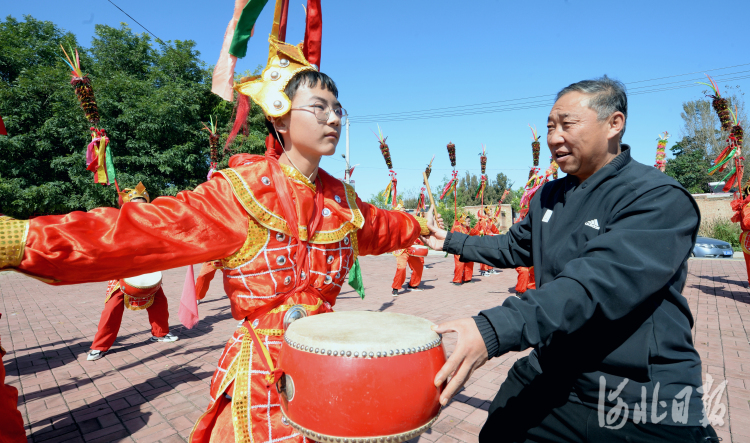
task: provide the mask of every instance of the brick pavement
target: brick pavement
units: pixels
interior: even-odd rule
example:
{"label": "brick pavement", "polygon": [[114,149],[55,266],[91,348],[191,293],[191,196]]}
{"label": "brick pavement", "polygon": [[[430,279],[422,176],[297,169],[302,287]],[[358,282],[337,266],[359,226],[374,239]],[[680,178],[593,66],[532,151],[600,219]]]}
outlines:
{"label": "brick pavement", "polygon": [[[193,330],[184,330],[177,318],[178,301],[184,279],[184,269],[166,271],[164,279],[165,292],[170,301],[170,322],[180,341],[173,343],[151,343],[147,313],[126,311],[118,340],[105,358],[95,362],[85,361],[86,353],[94,335],[104,300],[105,283],[52,287],[14,273],[0,273],[0,335],[8,352],[4,360],[8,374],[6,382],[20,389],[19,407],[24,417],[29,442],[185,442],[194,422],[208,404],[208,384],[224,344],[238,323],[231,316],[218,277],[200,307],[201,321]],[[726,442],[750,442],[750,346],[748,339],[750,299],[742,260],[691,260],[685,293],[695,317],[694,340],[704,362],[703,370],[719,382],[727,380],[727,388],[720,400],[728,408],[724,425],[716,429]],[[427,259],[422,292],[405,292],[396,298],[390,297],[390,284],[395,268],[395,258],[388,256],[361,258],[367,295],[363,301],[351,290],[343,291],[335,308],[339,310],[377,310],[418,315],[436,322],[465,317],[498,304],[512,294],[516,276],[514,269],[480,279],[476,268],[474,282],[457,288],[449,284],[454,260],[431,254]],[[492,360],[475,372],[465,389],[444,409],[436,426],[416,440],[436,443],[476,442],[478,431],[485,420],[489,403],[514,361],[527,353],[511,353]],[[456,338],[445,335],[447,350],[453,350]]]}

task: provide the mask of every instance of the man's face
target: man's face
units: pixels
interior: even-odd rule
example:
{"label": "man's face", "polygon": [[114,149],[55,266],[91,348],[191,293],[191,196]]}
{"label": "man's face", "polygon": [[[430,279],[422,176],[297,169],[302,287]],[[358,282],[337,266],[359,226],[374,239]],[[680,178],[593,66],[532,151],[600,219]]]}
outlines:
{"label": "man's face", "polygon": [[548,117],[548,127],[547,141],[551,154],[561,170],[569,175],[575,176],[582,182],[611,160],[612,157],[608,151],[608,147],[611,131],[609,123],[610,119],[599,121],[596,112],[587,106],[588,95],[577,92],[571,92],[562,96],[554,105]]}
{"label": "man's face", "polygon": [[131,200],[130,201],[130,202],[135,203],[147,203],[147,200],[143,198],[135,198]]}
{"label": "man's face", "polygon": [[[327,155],[333,155],[340,137],[341,129],[341,120],[332,110],[342,106],[332,92],[322,89],[319,84],[312,88],[306,85],[301,85],[296,92],[292,101],[292,108],[302,108],[292,110],[281,118],[281,125],[284,129],[279,132],[284,132],[284,138],[287,142],[291,142],[291,148],[296,150],[305,157]],[[315,112],[321,115],[324,110],[330,111],[327,121],[321,121],[317,120]]]}

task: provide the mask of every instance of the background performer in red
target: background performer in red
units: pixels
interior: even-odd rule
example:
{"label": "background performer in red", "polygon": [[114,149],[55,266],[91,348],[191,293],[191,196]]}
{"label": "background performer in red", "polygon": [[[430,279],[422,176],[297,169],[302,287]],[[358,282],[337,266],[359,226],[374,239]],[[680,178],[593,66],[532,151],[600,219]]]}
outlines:
{"label": "background performer in red", "polygon": [[[114,343],[120,328],[125,307],[134,311],[146,309],[151,326],[152,334],[151,341],[170,342],[175,341],[179,338],[169,332],[168,314],[168,303],[165,295],[161,287],[151,296],[138,298],[129,296],[122,291],[119,280],[112,280],[108,283],[105,304],[91,349],[87,356],[87,360],[94,361],[102,358]],[[121,205],[129,202],[136,203],[149,203],[150,199],[146,190],[141,182],[133,189],[126,188],[120,194]]]}

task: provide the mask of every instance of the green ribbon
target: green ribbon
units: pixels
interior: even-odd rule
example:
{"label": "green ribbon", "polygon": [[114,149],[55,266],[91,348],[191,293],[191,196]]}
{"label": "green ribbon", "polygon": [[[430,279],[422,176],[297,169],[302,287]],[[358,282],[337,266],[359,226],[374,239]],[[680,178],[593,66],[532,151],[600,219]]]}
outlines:
{"label": "green ribbon", "polygon": [[233,38],[229,48],[229,53],[237,58],[241,58],[245,57],[252,30],[258,17],[268,0],[250,0],[244,7],[236,26],[234,32]]}
{"label": "green ribbon", "polygon": [[365,297],[364,287],[361,269],[358,258],[352,267],[349,272],[349,276],[348,283],[359,295],[363,300]]}
{"label": "green ribbon", "polygon": [[105,161],[106,172],[107,176],[108,184],[112,184],[115,182],[116,176],[111,151],[111,146],[108,144],[106,148]]}

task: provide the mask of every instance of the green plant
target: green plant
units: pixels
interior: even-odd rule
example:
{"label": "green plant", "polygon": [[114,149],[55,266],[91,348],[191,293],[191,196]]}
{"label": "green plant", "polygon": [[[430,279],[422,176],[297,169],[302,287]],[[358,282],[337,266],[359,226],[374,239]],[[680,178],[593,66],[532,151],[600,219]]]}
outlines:
{"label": "green plant", "polygon": [[721,217],[703,219],[699,228],[698,235],[705,237],[712,238],[730,243],[735,250],[740,247],[739,241],[739,237],[741,233],[741,229],[738,223],[733,223],[729,219]]}

